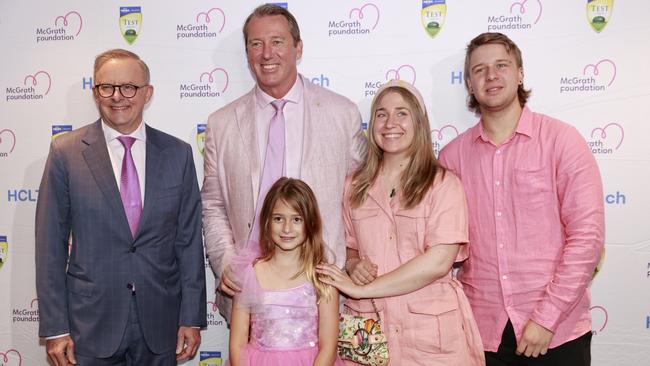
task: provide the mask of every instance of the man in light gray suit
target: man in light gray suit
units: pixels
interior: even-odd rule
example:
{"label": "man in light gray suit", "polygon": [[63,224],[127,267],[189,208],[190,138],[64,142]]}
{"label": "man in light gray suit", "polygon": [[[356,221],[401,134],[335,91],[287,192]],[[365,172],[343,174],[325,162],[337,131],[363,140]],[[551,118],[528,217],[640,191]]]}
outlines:
{"label": "man in light gray suit", "polygon": [[[297,21],[287,9],[274,5],[266,4],[255,9],[245,22],[243,30],[249,68],[255,74],[256,85],[250,92],[215,112],[209,117],[204,151],[203,220],[207,254],[219,285],[216,301],[221,314],[229,321],[231,308],[231,296],[240,290],[237,278],[232,272],[231,263],[236,250],[248,240],[254,225],[256,208],[264,200],[263,173],[270,125],[279,112],[283,112],[285,145],[284,154],[284,175],[301,179],[312,188],[317,198],[324,224],[324,239],[330,250],[330,259],[342,267],[345,257],[342,216],[342,202],[345,177],[364,159],[366,140],[362,130],[360,114],[355,104],[343,96],[311,83],[297,72],[297,62],[302,55],[303,46]],[[283,104],[282,110],[277,112],[275,105],[281,99]]]}
{"label": "man in light gray suit", "polygon": [[36,213],[36,281],[40,315],[39,336],[45,337],[48,356],[53,365],[175,365],[177,361],[193,357],[200,343],[200,328],[207,326],[204,259],[201,237],[201,205],[191,147],[186,143],[146,125],[143,121],[143,110],[153,93],[147,65],[133,52],[118,49],[101,53],[95,60],[93,93],[101,119],[58,138],[52,142],[40,187]]}

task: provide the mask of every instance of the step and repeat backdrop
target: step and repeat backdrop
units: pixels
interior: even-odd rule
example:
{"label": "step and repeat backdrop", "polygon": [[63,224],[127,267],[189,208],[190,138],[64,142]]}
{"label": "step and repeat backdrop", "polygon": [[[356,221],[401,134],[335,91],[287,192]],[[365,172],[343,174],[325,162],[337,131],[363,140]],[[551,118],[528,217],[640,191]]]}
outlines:
{"label": "step and repeat backdrop", "polygon": [[[650,21],[650,2],[643,0],[481,0],[338,0],[322,1],[294,0],[283,4],[297,17],[305,47],[299,70],[314,83],[343,94],[358,104],[365,124],[369,119],[370,102],[378,86],[394,77],[413,83],[423,94],[430,117],[435,151],[478,121],[466,108],[463,81],[464,46],[481,31],[505,32],[521,47],[524,56],[525,86],[532,88],[531,109],[556,117],[574,125],[589,143],[602,171],[607,225],[606,250],[600,271],[592,282],[593,365],[650,365],[650,193],[646,190],[650,181],[650,70]],[[18,1],[0,0],[0,176],[0,365],[47,365],[45,347],[37,336],[39,313],[34,281],[34,214],[40,180],[51,139],[99,118],[91,95],[93,57],[108,48],[126,48],[139,54],[151,67],[154,96],[145,113],[146,123],[191,143],[201,182],[204,131],[207,115],[250,90],[255,81],[247,67],[241,28],[245,17],[261,2],[252,0],[122,1]],[[209,327],[204,331],[199,355],[187,365],[221,365],[228,358],[228,329],[213,302],[214,277],[207,263]]]}

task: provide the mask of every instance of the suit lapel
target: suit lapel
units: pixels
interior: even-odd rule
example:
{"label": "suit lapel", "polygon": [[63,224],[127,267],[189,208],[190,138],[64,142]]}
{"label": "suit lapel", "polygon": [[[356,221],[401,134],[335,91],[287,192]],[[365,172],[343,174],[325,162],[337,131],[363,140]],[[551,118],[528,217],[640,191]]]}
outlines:
{"label": "suit lapel", "polygon": [[158,140],[156,131],[145,124],[147,140],[146,141],[145,177],[145,192],[144,203],[138,228],[135,237],[136,239],[141,232],[143,227],[146,227],[146,223],[152,214],[153,210],[153,202],[159,187],[158,183],[160,182],[159,175],[162,169],[163,158],[162,155],[162,148]]}
{"label": "suit lapel", "polygon": [[242,159],[243,164],[247,162],[250,164],[250,175],[253,199],[253,207],[256,207],[259,191],[261,173],[259,151],[257,144],[258,138],[256,124],[256,116],[254,112],[256,109],[254,92],[255,94],[255,88],[249,94],[249,98],[244,98],[244,102],[238,105],[235,110],[236,117],[241,140],[243,145],[243,153],[246,157]]}
{"label": "suit lapel", "polygon": [[119,192],[108,152],[108,150],[101,126],[101,120],[98,120],[89,128],[87,133],[82,140],[87,146],[83,151],[83,155],[86,163],[94,178],[96,183],[102,192],[111,209],[116,213],[112,216],[120,220],[125,232],[130,234],[130,230]]}
{"label": "suit lapel", "polygon": [[314,94],[310,92],[311,82],[307,80],[300,75],[302,79],[304,91],[303,93],[304,103],[303,135],[302,156],[300,165],[300,175],[304,180],[304,172],[311,171],[308,166],[308,162],[318,161],[317,157],[312,157],[313,153],[313,147],[317,146],[313,140],[316,136],[320,136],[317,129],[325,123],[321,121],[321,115],[313,112],[320,106],[320,101],[314,98]]}

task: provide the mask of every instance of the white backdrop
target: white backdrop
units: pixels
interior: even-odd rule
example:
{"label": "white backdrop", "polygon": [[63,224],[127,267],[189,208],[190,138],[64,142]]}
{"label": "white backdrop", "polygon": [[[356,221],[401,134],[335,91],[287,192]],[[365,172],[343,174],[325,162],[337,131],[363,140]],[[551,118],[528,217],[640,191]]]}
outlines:
{"label": "white backdrop", "polygon": [[[477,121],[466,109],[462,73],[465,43],[482,31],[500,31],[509,35],[523,50],[526,86],[532,88],[531,108],[574,124],[592,146],[603,176],[607,219],[606,254],[602,269],[593,282],[593,365],[648,365],[650,357],[650,194],[643,190],[650,178],[650,125],[647,120],[650,103],[650,41],[650,2],[643,0],[614,1],[560,0],[425,0],[426,11],[421,0],[333,0],[326,2],[295,0],[287,4],[301,26],[305,50],[298,70],[314,82],[341,93],[357,103],[366,122],[372,95],[383,81],[396,77],[413,83],[423,93],[431,119],[432,135],[436,150]],[[198,177],[202,181],[202,128],[208,114],[249,90],[254,82],[246,66],[241,27],[244,19],[260,1],[245,0],[129,1],[0,1],[0,99],[0,314],[0,365],[46,365],[45,349],[37,337],[38,307],[34,282],[34,212],[40,179],[52,137],[94,121],[98,117],[91,95],[93,56],[109,48],[127,48],[139,54],[150,65],[155,94],[144,115],[147,123],[189,142],[194,148]],[[202,354],[187,364],[218,365],[227,358],[227,328],[213,305],[210,289],[208,312],[210,327],[203,333]],[[213,288],[214,276],[206,266],[209,289]],[[136,38],[121,35],[131,28]],[[593,27],[587,19],[602,17]]]}

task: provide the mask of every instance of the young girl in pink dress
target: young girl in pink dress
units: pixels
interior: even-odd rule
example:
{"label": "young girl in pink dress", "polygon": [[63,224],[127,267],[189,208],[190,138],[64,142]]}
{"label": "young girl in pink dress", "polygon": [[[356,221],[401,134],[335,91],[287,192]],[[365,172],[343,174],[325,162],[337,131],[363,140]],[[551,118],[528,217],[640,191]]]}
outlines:
{"label": "young girl in pink dress", "polygon": [[260,216],[260,244],[248,243],[250,248],[260,250],[255,253],[240,256],[245,264],[238,269],[243,280],[242,290],[234,299],[231,322],[230,343],[230,365],[235,366],[281,366],[343,365],[336,353],[338,330],[338,293],[336,289],[321,282],[315,274],[315,267],[326,260],[325,247],[322,238],[322,225],[316,199],[311,189],[302,181],[289,178],[280,178],[270,189],[264,201]]}

